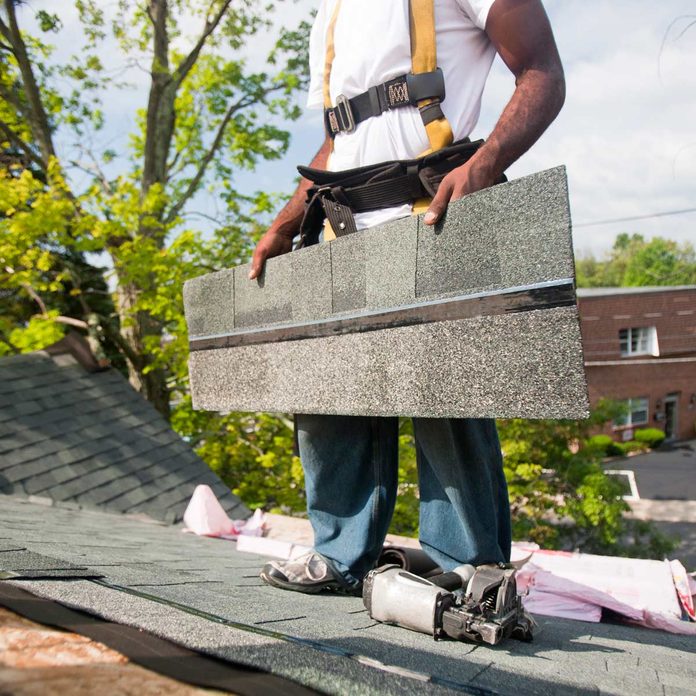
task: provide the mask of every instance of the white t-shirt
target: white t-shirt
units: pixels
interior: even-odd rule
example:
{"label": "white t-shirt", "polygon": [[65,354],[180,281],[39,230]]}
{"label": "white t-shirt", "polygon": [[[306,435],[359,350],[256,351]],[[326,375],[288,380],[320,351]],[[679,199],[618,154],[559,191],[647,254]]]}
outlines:
{"label": "white t-shirt", "polygon": [[[342,0],[334,30],[335,55],[330,77],[330,93],[333,105],[340,94],[351,98],[378,84],[411,71],[409,0]],[[437,64],[444,72],[446,95],[441,107],[451,126],[455,141],[468,136],[478,120],[483,89],[496,52],[484,30],[488,12],[495,0],[434,0],[437,52]],[[341,133],[336,136],[328,168],[337,171],[389,160],[415,158],[429,147],[429,141],[417,107],[407,106],[390,110],[359,123],[353,133]],[[309,54],[311,79],[307,103],[308,108],[323,108],[323,88],[327,30],[337,0],[321,0],[311,33]],[[411,214],[411,206],[407,205],[356,214],[357,228],[368,227]]]}

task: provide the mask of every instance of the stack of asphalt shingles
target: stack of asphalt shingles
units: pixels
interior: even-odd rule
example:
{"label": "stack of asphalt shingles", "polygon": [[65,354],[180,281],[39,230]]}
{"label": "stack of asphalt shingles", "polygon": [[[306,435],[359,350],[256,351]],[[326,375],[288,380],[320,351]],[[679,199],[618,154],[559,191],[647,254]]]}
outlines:
{"label": "stack of asphalt shingles", "polygon": [[574,270],[565,171],[560,167],[482,191],[451,204],[443,223],[434,228],[423,225],[422,217],[410,217],[269,260],[260,280],[249,281],[247,265],[193,279],[185,285],[184,294],[192,353],[189,362],[194,406],[201,409],[446,417],[578,418],[587,416],[588,405],[574,287]]}
{"label": "stack of asphalt shingles", "polygon": [[121,513],[142,513],[156,519],[172,523],[180,520],[196,484],[210,485],[231,517],[248,517],[249,511],[176,433],[159,413],[133,389],[120,373],[112,369],[90,374],[67,354],[51,356],[43,351],[0,359],[0,492],[9,495],[34,496],[65,505],[101,509]]}

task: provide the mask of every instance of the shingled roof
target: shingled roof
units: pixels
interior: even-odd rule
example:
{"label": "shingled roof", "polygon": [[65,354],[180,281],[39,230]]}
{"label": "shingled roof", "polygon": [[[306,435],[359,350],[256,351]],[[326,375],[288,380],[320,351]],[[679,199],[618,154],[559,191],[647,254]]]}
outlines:
{"label": "shingled roof", "polygon": [[70,507],[100,509],[112,512],[144,514],[154,519],[172,523],[180,520],[196,484],[209,484],[232,519],[248,517],[250,511],[207,466],[154,408],[132,388],[126,379],[115,369],[94,370],[97,366],[88,362],[79,346],[65,344],[45,350],[0,359],[0,493],[23,497],[33,496]]}
{"label": "shingled roof", "polygon": [[[97,512],[42,508],[27,501],[8,498],[0,504],[0,586],[11,583],[29,592],[121,624],[135,627],[220,659],[260,669],[297,682],[322,693],[340,696],[556,696],[596,696],[600,694],[624,696],[695,696],[694,638],[618,624],[583,622],[537,615],[540,630],[531,644],[511,639],[496,647],[448,640],[434,641],[432,636],[372,621],[359,597],[332,595],[304,595],[265,586],[257,574],[267,558],[239,551],[234,542],[183,534],[175,527]],[[254,695],[286,692],[238,689],[234,693]]]}

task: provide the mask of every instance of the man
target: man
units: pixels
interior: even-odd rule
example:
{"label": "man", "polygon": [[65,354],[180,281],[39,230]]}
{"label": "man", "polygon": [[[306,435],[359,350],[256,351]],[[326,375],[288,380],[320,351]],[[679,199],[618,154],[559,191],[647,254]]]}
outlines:
{"label": "man", "polygon": [[[434,0],[434,25],[438,65],[444,75],[445,97],[440,106],[456,142],[468,137],[478,118],[482,91],[496,51],[516,78],[516,89],[486,143],[468,160],[445,175],[424,216],[425,225],[435,225],[451,201],[491,185],[535,142],[560,111],[565,97],[564,77],[554,38],[541,0]],[[379,555],[393,511],[397,486],[398,419],[345,416],[301,415],[297,417],[299,450],[305,473],[309,516],[315,533],[315,550],[295,561],[267,563],[260,575],[266,582],[280,588],[310,593],[322,591],[356,591]],[[510,543],[509,504],[495,422],[488,419],[417,419],[413,422],[419,470],[421,546],[446,572],[463,563],[478,564],[509,561]],[[311,34],[309,107],[333,106],[344,97],[352,98],[412,70],[412,27],[408,0],[322,0]],[[340,171],[384,161],[414,159],[433,147],[423,116],[414,105],[384,111],[326,139],[310,165],[315,168]],[[249,278],[259,277],[266,259],[289,251],[301,225],[309,182],[305,180],[257,245]],[[358,230],[411,214],[410,203],[355,214]]]}

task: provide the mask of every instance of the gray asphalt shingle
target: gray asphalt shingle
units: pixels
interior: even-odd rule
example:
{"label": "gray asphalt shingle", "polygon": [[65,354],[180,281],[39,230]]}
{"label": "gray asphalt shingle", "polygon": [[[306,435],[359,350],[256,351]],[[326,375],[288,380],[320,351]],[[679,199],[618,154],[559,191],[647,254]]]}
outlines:
{"label": "gray asphalt shingle", "polygon": [[62,504],[101,506],[116,512],[139,512],[170,522],[180,520],[196,483],[214,484],[225,509],[235,509],[240,517],[247,517],[249,511],[175,432],[155,409],[131,388],[127,381],[115,369],[90,373],[63,354],[58,362],[45,352],[0,358],[0,493],[16,495],[38,495]]}

